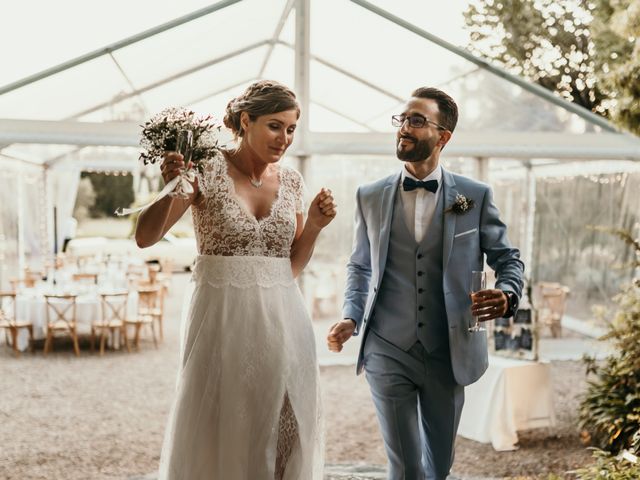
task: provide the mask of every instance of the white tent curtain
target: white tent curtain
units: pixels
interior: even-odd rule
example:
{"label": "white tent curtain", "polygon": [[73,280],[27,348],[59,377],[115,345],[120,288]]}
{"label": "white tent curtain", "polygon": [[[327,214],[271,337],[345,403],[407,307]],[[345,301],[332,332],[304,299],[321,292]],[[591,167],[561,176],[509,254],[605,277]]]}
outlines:
{"label": "white tent curtain", "polygon": [[46,195],[44,184],[43,167],[19,160],[0,157],[0,289],[9,288],[9,279],[19,277],[26,266],[39,264],[47,244]]}
{"label": "white tent curtain", "polygon": [[[52,229],[50,237],[53,239],[56,234],[52,252],[57,249],[57,253],[61,251],[65,237],[69,237],[72,233],[70,230],[70,225],[75,204],[80,178],[80,165],[75,158],[69,158],[57,163],[52,167],[47,169],[47,186],[50,209],[49,213],[51,220]],[[55,212],[55,224],[54,221],[54,210]]]}

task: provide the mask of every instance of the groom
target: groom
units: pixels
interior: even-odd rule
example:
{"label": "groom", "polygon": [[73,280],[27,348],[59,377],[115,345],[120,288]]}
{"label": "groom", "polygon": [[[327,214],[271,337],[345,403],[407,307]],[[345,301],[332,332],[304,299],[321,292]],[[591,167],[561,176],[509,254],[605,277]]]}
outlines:
{"label": "groom", "polygon": [[[488,362],[486,333],[469,331],[473,314],[483,321],[514,315],[521,292],[524,267],[517,249],[511,247],[489,186],[448,171],[439,165],[440,153],[450,139],[457,123],[457,106],[451,97],[436,88],[418,88],[401,113],[391,118],[397,128],[397,158],[405,163],[402,171],[357,189],[354,248],[348,266],[343,319],[331,327],[327,339],[330,350],[338,352],[351,336],[361,334],[362,338],[357,368],[359,374],[364,368],[374,401],[388,458],[390,480],[445,480],[453,463],[454,443],[464,399],[464,387],[476,381],[486,369]],[[474,294],[473,306],[470,294],[471,271],[483,270],[485,254],[487,263],[496,273],[496,288]]]}

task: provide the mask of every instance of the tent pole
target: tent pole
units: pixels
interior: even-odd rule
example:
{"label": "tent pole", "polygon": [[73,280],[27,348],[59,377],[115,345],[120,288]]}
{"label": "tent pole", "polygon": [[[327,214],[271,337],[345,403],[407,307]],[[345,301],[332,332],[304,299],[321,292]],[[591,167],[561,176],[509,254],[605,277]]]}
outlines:
{"label": "tent pole", "polygon": [[[296,0],[295,11],[295,90],[301,110],[301,114],[296,131],[296,135],[298,167],[303,177],[307,178],[307,163],[309,159],[309,130],[310,80],[309,76],[310,70],[310,0]],[[299,285],[304,297],[306,297],[305,284],[305,277],[304,272],[299,276]]]}

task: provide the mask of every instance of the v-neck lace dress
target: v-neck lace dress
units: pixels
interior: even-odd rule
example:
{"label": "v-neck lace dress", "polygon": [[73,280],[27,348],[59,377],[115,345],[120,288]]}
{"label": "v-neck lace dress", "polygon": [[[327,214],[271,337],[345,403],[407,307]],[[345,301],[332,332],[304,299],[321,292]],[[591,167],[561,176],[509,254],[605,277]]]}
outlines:
{"label": "v-neck lace dress", "polygon": [[160,479],[181,480],[309,480],[322,478],[323,453],[318,372],[312,326],[301,295],[292,275],[290,253],[296,227],[296,214],[303,211],[303,184],[301,176],[294,170],[279,165],[279,191],[267,216],[257,220],[237,195],[224,156],[218,155],[210,161],[198,180],[203,199],[192,211],[199,253],[193,274],[194,290],[184,330],[176,398],[170,414],[161,456]]}

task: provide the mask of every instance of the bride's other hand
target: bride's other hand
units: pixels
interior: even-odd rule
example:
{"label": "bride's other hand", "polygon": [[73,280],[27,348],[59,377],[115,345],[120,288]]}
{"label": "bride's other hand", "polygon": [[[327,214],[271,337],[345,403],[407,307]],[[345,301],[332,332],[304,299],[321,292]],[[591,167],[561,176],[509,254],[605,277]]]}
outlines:
{"label": "bride's other hand", "polygon": [[180,174],[180,171],[185,167],[184,162],[183,155],[176,152],[166,151],[164,157],[164,159],[161,164],[161,173],[165,184]]}
{"label": "bride's other hand", "polygon": [[337,207],[330,189],[322,188],[320,192],[316,195],[309,208],[307,222],[319,229],[326,227],[335,217],[337,213]]}

